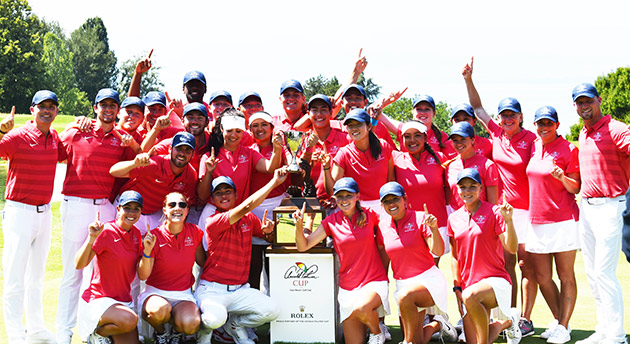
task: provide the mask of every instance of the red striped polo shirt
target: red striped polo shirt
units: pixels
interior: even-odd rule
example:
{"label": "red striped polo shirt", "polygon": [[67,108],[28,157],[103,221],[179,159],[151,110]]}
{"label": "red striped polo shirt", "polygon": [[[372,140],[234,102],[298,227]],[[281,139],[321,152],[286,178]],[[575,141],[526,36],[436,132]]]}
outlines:
{"label": "red striped polo shirt", "polygon": [[143,214],[151,214],[161,209],[166,195],[172,192],[179,192],[189,199],[192,205],[196,197],[196,183],[197,185],[196,171],[188,163],[180,175],[174,174],[170,165],[170,155],[159,155],[150,157],[150,165],[135,168],[129,172],[129,181],[121,188],[121,192],[132,190],[139,192],[143,197]]}
{"label": "red striped polo shirt", "polygon": [[67,158],[56,132],[52,127],[48,135],[43,134],[36,126],[33,121],[29,121],[22,127],[12,130],[2,137],[0,141],[0,156],[8,158],[8,169],[5,195],[5,199],[32,205],[40,205],[49,203],[52,197],[56,163]]}
{"label": "red striped polo shirt", "polygon": [[207,257],[201,278],[207,281],[233,285],[245,284],[248,280],[250,265],[250,259],[252,243],[252,236],[264,237],[261,227],[261,222],[255,215],[250,212],[233,225],[229,224],[229,217],[232,210],[221,213],[216,213],[206,220],[206,236],[208,243]]}
{"label": "red striped polo shirt", "polygon": [[108,173],[111,166],[120,161],[133,159],[136,155],[130,148],[121,146],[121,142],[112,132],[104,133],[101,128],[94,128],[88,132],[81,132],[75,128],[70,128],[61,133],[60,137],[68,156],[68,165],[62,193],[66,195],[93,199],[109,197],[113,187],[115,178]]}
{"label": "red striped polo shirt", "polygon": [[624,195],[629,186],[630,162],[630,132],[626,124],[613,119],[608,115],[600,119],[590,128],[583,127],[579,136],[579,161],[582,184],[581,189],[584,197],[607,197],[612,198]]}
{"label": "red striped polo shirt", "polygon": [[[197,172],[199,169],[201,158],[207,151],[208,153],[208,148],[207,144],[195,148],[194,154],[189,163]],[[172,137],[164,140],[157,143],[153,148],[154,152],[158,155],[163,155],[169,153],[169,149],[172,144]],[[204,134],[206,139],[206,144],[209,140],[210,136],[206,131]]]}

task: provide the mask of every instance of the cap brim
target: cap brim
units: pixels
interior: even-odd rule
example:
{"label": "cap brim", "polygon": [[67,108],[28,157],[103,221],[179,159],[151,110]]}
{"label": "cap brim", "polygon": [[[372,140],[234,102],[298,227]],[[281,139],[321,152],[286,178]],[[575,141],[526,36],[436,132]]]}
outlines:
{"label": "cap brim", "polygon": [[349,187],[341,187],[343,188],[339,188],[339,189],[334,191],[334,195],[335,195],[341,191],[347,191],[353,193],[354,193],[358,192]]}
{"label": "cap brim", "polygon": [[592,93],[588,92],[582,92],[573,97],[573,101],[577,100],[580,97],[584,96],[590,98],[594,98],[597,96]]}
{"label": "cap brim", "polygon": [[518,113],[522,112],[514,107],[509,106],[507,107],[502,108],[499,112],[499,114],[506,110],[510,110],[516,113]]}
{"label": "cap brim", "polygon": [[541,120],[544,119],[548,119],[552,121],[553,122],[557,123],[559,121],[551,116],[546,115],[542,115],[535,119],[534,123],[536,123]]}

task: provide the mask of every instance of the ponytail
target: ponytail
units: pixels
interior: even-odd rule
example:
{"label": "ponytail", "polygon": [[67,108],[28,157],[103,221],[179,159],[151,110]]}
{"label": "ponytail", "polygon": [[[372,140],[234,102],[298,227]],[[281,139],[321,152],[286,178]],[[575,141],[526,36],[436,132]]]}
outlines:
{"label": "ponytail", "polygon": [[360,204],[360,202],[358,199],[355,206],[356,210],[359,214],[356,225],[359,227],[362,227],[366,225],[367,223],[367,214],[363,210]]}
{"label": "ponytail", "polygon": [[224,141],[223,134],[221,128],[221,116],[219,116],[215,122],[211,132],[210,137],[207,143],[208,150],[210,153],[214,149],[215,156],[218,156],[220,148],[224,146]]}
{"label": "ponytail", "polygon": [[438,127],[433,123],[431,125],[431,129],[434,133],[436,138],[437,138],[440,149],[444,148],[445,146],[443,142],[442,141],[442,133]]}
{"label": "ponytail", "polygon": [[441,165],[441,162],[437,155],[428,142],[425,139],[424,148],[435,160],[436,160],[437,164]]}
{"label": "ponytail", "polygon": [[382,151],[382,147],[380,141],[377,136],[373,133],[371,129],[370,129],[368,133],[369,143],[369,147],[371,151],[372,156],[374,160],[378,159]]}

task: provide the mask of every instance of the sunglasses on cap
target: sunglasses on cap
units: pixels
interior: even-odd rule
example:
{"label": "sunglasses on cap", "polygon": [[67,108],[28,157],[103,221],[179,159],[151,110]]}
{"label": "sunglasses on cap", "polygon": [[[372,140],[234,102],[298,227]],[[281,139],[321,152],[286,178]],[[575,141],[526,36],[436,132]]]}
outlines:
{"label": "sunglasses on cap", "polygon": [[187,208],[188,206],[189,205],[185,202],[169,202],[168,204],[167,202],[167,207],[171,209],[176,207],[177,206],[178,206],[183,209]]}

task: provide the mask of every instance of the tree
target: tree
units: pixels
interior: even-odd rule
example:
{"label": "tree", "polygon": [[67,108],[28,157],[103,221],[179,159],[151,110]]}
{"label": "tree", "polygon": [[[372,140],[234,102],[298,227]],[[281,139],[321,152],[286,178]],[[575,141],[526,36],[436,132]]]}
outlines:
{"label": "tree", "polygon": [[67,48],[66,44],[63,39],[51,32],[47,32],[44,37],[43,52],[41,61],[44,68],[44,88],[54,91],[58,96],[60,113],[68,115],[79,115],[86,116],[92,114],[91,104],[87,97],[87,94],[77,88],[77,83],[73,68],[73,55]]}
{"label": "tree", "polygon": [[107,31],[101,18],[95,17],[89,19],[76,30],[71,33],[71,37],[68,43],[70,50],[73,54],[74,69],[79,89],[87,93],[88,99],[93,100],[99,89],[109,87],[116,88],[116,83],[117,73],[116,64],[117,60],[113,51],[110,50],[108,42]]}
{"label": "tree", "polygon": [[40,62],[42,50],[43,27],[38,17],[31,13],[31,9],[26,0],[0,0],[0,110],[7,112],[13,104],[18,112],[28,112],[32,95],[40,88],[43,69]]}
{"label": "tree", "polygon": [[[600,96],[602,98],[601,107],[602,114],[610,114],[613,118],[626,123],[630,123],[630,67],[619,67],[616,71],[598,77],[594,84],[597,89]],[[566,139],[574,141],[578,139],[580,131],[584,125],[581,118],[579,122],[571,126],[569,134]]]}
{"label": "tree", "polygon": [[[146,58],[147,54],[143,53],[123,62],[118,69],[119,72],[118,77],[118,84],[121,101],[126,98],[135,70],[137,63],[142,59]],[[153,64],[149,71],[142,75],[140,90],[140,96],[144,95],[150,91],[162,91],[164,87],[164,83],[160,80],[158,71],[162,68]]]}
{"label": "tree", "polygon": [[341,85],[336,77],[332,77],[330,80],[326,78],[320,74],[319,76],[310,78],[304,83],[304,94],[307,101],[315,94],[324,94],[332,98],[341,86]]}
{"label": "tree", "polygon": [[363,72],[359,77],[357,84],[361,86],[365,89],[367,98],[370,103],[374,102],[378,97],[380,93],[381,86],[380,86],[373,82],[372,78],[366,78]]}

